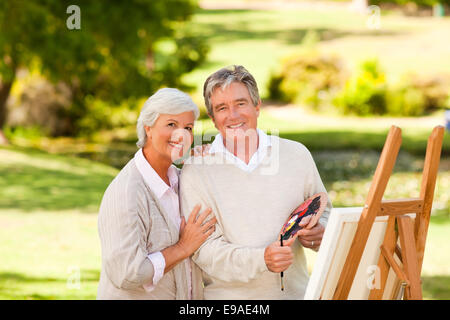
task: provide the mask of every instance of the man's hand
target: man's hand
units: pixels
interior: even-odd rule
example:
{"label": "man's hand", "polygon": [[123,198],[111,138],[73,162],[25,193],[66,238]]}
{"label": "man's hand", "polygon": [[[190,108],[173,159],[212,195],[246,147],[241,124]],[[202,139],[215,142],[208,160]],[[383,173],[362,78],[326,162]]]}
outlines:
{"label": "man's hand", "polygon": [[299,240],[304,247],[309,248],[315,251],[317,251],[320,246],[323,236],[325,229],[322,224],[318,223],[310,229],[306,229],[306,227],[311,220],[311,216],[303,218],[299,225],[304,228],[300,230],[296,234]]}
{"label": "man's hand", "polygon": [[265,262],[268,268],[271,272],[278,273],[286,270],[293,262],[293,255],[291,247],[297,237],[297,234],[289,239],[283,242],[283,246],[282,248],[279,241],[277,241],[268,246],[265,250],[264,255]]}

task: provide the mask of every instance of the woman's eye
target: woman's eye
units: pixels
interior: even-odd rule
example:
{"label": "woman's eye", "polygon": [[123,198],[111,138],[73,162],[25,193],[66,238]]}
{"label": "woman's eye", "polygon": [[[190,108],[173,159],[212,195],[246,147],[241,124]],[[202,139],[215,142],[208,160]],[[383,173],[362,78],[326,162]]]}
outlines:
{"label": "woman's eye", "polygon": [[193,128],[189,127],[184,128],[189,131],[192,131],[192,129]]}
{"label": "woman's eye", "polygon": [[167,125],[171,127],[175,126],[175,123],[170,123]]}

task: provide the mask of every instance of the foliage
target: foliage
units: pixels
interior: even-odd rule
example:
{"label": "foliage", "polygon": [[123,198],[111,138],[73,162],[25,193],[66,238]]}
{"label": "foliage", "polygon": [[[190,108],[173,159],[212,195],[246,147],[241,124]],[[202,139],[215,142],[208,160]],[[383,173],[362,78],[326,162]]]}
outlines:
{"label": "foliage", "polygon": [[342,85],[342,62],[335,56],[327,56],[320,54],[310,42],[314,43],[318,40],[314,40],[316,33],[310,33],[305,36],[302,50],[295,54],[286,57],[281,60],[280,72],[272,72],[268,84],[269,99],[277,100],[287,102],[294,102],[303,103],[317,108],[326,94],[335,90]]}
{"label": "foliage", "polygon": [[101,129],[111,129],[123,127],[131,125],[135,125],[139,114],[138,106],[140,106],[144,103],[139,103],[133,98],[122,100],[120,104],[114,106],[103,100],[96,98],[93,96],[89,96],[85,98],[86,104],[86,116],[81,118],[78,124],[79,128],[85,133],[91,134]]}
{"label": "foliage", "polygon": [[403,86],[389,91],[387,95],[387,113],[392,115],[399,116],[418,116],[423,114],[425,110],[425,104],[426,100],[424,95],[422,91],[416,88],[407,86]]}
{"label": "foliage", "polygon": [[377,5],[383,3],[394,3],[400,5],[404,5],[410,3],[414,3],[420,6],[431,6],[438,3],[450,5],[450,0],[370,0],[369,2],[370,4]]}
{"label": "foliage", "polygon": [[450,94],[449,90],[450,86],[450,74],[445,74],[430,76],[421,76],[414,74],[407,74],[401,82],[406,83],[411,87],[421,91],[424,96],[425,102],[424,101],[425,106],[424,107],[426,111],[433,111],[437,109],[445,108],[446,101]]}
{"label": "foliage", "polygon": [[377,60],[369,60],[362,63],[360,67],[352,77],[347,82],[343,90],[335,97],[334,102],[335,106],[344,114],[353,114],[365,116],[375,114],[384,114],[386,111],[386,100],[387,86],[385,74],[381,71]]}
{"label": "foliage", "polygon": [[[0,2],[0,72],[2,82],[14,81],[17,70],[21,67],[27,68],[36,60],[42,75],[53,81],[62,81],[68,85],[72,92],[73,104],[62,117],[67,117],[74,124],[67,134],[73,134],[80,131],[80,127],[88,112],[85,97],[92,96],[114,105],[119,105],[124,98],[138,98],[149,95],[161,86],[172,86],[183,87],[179,79],[181,75],[192,70],[204,61],[208,48],[205,43],[189,34],[182,25],[192,14],[196,6],[193,0],[135,0],[123,2],[116,2],[80,0],[45,0],[39,1],[5,0]],[[69,30],[66,25],[66,21],[69,17],[65,9],[74,4],[79,6],[81,11],[81,30]],[[171,43],[171,50],[161,50],[160,42]],[[0,112],[4,112],[0,105]]]}
{"label": "foliage", "polygon": [[448,89],[450,82],[450,78],[448,75],[434,76],[419,76],[412,74],[405,74],[396,84],[387,83],[385,74],[380,68],[377,60],[369,60],[362,63],[354,76],[349,79],[345,86],[344,90],[337,95],[334,100],[335,105],[342,114],[353,114],[365,116],[375,114],[383,115],[386,114],[397,116],[418,116],[440,109],[445,108],[448,97]]}
{"label": "foliage", "polygon": [[[0,233],[0,253],[2,260],[0,267],[0,299],[52,300],[67,299],[95,299],[101,268],[101,249],[97,231],[97,212],[103,193],[119,170],[90,161],[33,150],[14,147],[10,149],[0,148],[0,184],[8,193],[2,192],[0,196],[0,225],[3,229]],[[312,154],[328,191],[334,207],[363,205],[379,156],[379,152],[340,151],[334,152],[321,150]],[[448,239],[450,223],[447,215],[431,216],[423,267],[423,289],[425,299],[449,299],[450,275],[448,269],[450,258]],[[416,163],[424,157],[413,157],[400,153],[397,162],[401,167],[395,169],[387,189],[388,197],[416,197],[420,184]],[[448,208],[450,180],[449,170],[442,170],[438,177],[434,208],[443,205]],[[70,277],[77,270],[80,276],[80,289],[71,287]],[[308,267],[310,272],[312,265],[308,255]]]}

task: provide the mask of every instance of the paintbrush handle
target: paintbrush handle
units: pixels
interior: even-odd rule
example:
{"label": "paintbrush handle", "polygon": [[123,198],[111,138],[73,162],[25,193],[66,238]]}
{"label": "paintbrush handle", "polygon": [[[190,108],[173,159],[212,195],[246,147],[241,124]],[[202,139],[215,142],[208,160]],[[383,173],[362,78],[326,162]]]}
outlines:
{"label": "paintbrush handle", "polygon": [[[283,278],[284,274],[282,270],[280,274],[281,280],[281,290],[284,291],[284,287]],[[280,246],[283,247],[283,239],[281,234],[280,237]]]}

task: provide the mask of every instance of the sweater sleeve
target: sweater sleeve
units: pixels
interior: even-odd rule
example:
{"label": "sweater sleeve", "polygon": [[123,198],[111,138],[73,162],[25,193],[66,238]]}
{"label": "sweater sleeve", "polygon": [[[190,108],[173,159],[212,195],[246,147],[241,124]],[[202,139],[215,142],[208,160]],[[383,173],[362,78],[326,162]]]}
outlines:
{"label": "sweater sleeve", "polygon": [[109,189],[104,195],[100,209],[98,224],[99,234],[102,247],[102,260],[107,276],[117,288],[124,289],[135,289],[143,286],[152,284],[154,273],[154,268],[152,263],[148,258],[145,228],[142,218],[149,215],[139,198],[140,193],[136,189],[130,190],[127,182],[124,190],[114,187]]}
{"label": "sweater sleeve", "polygon": [[264,259],[264,254],[265,248],[256,248],[233,244],[227,241],[223,234],[219,210],[215,204],[214,200],[208,195],[206,185],[201,181],[200,177],[191,166],[186,166],[182,171],[180,181],[180,191],[181,211],[187,220],[195,205],[201,204],[201,212],[207,208],[211,208],[217,219],[216,229],[192,256],[192,260],[208,275],[222,281],[231,282],[235,281],[242,282],[248,282],[256,277],[262,272],[268,270]]}
{"label": "sweater sleeve", "polygon": [[310,169],[307,178],[307,182],[305,185],[305,193],[304,198],[306,199],[312,196],[317,193],[322,192],[326,193],[328,197],[327,205],[319,220],[320,223],[325,227],[326,227],[331,209],[332,209],[332,204],[325,187],[322,181],[316,165],[312,156],[310,152],[305,148],[306,154],[306,161],[309,165],[308,166]]}

